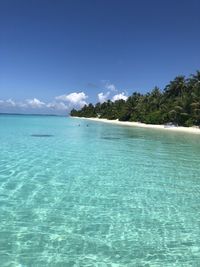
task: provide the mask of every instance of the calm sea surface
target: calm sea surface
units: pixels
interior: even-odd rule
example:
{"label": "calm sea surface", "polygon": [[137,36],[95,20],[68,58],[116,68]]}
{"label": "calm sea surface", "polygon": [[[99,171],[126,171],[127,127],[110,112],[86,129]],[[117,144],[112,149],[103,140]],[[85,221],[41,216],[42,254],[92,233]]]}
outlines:
{"label": "calm sea surface", "polygon": [[97,267],[172,266],[200,266],[200,136],[196,135],[126,127],[63,117],[0,115],[0,266],[19,266],[24,267],[37,266],[45,267],[80,266]]}

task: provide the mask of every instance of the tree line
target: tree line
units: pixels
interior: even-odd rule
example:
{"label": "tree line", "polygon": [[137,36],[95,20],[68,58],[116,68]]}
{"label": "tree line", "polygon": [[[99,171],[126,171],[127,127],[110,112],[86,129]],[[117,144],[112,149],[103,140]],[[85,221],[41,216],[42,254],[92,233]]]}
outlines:
{"label": "tree line", "polygon": [[72,109],[70,114],[71,116],[86,117],[94,117],[105,118],[110,120],[131,121],[136,121],[151,124],[163,124],[171,122],[181,126],[187,126],[200,125],[200,70],[188,78],[184,76],[178,76],[173,80],[161,91],[157,86],[150,92],[143,94],[135,91],[126,101],[121,99],[114,102],[110,100],[106,102],[94,105],[91,103],[78,110]]}

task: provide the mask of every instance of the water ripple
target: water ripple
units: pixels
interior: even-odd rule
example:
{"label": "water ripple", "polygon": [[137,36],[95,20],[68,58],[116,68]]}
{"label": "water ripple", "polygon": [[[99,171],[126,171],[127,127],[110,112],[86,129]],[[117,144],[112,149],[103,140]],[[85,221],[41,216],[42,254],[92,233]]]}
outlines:
{"label": "water ripple", "polygon": [[[27,118],[14,116],[6,127],[2,127],[0,134],[1,145],[0,158],[0,250],[1,266],[110,266],[126,267],[139,266],[198,266],[200,259],[200,206],[199,202],[200,194],[200,156],[200,147],[198,137],[189,138],[181,135],[155,132],[96,124],[90,127],[74,127],[73,119],[40,117]],[[45,132],[52,133],[53,138],[30,138],[30,132]],[[0,118],[0,123],[4,123],[4,119]]]}

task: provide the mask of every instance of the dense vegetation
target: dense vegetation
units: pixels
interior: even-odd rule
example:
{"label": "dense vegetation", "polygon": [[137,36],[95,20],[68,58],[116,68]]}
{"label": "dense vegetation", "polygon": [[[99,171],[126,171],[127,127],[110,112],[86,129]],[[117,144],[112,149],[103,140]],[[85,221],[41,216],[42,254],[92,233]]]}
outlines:
{"label": "dense vegetation", "polygon": [[73,109],[71,112],[71,116],[86,117],[97,117],[111,119],[118,119],[121,121],[138,121],[150,124],[162,124],[170,122],[180,125],[187,126],[200,125],[200,71],[197,71],[196,74],[192,75],[188,78],[184,76],[178,76],[165,87],[162,92],[157,86],[149,93],[143,94],[135,92],[125,101],[123,100],[118,100],[114,102],[109,100],[101,104],[97,103],[95,106],[92,104],[86,105],[80,110]]}

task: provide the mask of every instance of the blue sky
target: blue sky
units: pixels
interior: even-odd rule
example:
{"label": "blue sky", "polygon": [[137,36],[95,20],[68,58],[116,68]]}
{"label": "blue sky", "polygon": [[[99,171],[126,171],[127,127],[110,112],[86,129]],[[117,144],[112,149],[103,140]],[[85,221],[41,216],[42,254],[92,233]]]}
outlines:
{"label": "blue sky", "polygon": [[134,91],[147,92],[157,85],[162,89],[165,85],[177,75],[182,74],[187,76],[200,68],[200,18],[199,14],[200,6],[200,0],[169,0],[165,1],[154,0],[43,0],[0,0],[0,112],[47,113],[65,113],[73,107],[78,107],[90,102],[104,101],[108,98],[112,99],[125,98]]}

